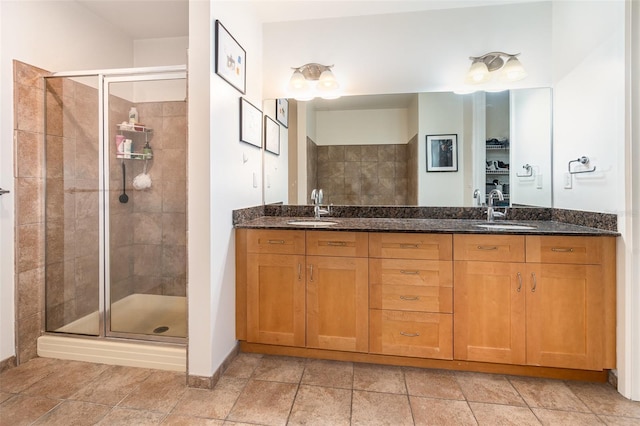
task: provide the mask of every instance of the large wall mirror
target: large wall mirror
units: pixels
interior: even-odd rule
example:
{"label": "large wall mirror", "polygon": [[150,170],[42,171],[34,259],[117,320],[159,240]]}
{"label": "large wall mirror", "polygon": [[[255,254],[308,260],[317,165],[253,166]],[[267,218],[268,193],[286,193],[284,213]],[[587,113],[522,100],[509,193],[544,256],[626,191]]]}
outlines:
{"label": "large wall mirror", "polygon": [[[499,188],[505,196],[505,203],[514,206],[552,207],[552,169],[551,88],[532,88],[491,93],[479,92],[463,95],[447,92],[386,95],[347,96],[334,100],[315,99],[307,102],[289,101],[288,129],[281,125],[281,155],[264,152],[264,203],[308,204],[312,188],[323,188],[325,203],[339,205],[387,205],[467,207],[483,205],[489,190]],[[264,105],[265,114],[275,113],[275,100],[267,100]]]}

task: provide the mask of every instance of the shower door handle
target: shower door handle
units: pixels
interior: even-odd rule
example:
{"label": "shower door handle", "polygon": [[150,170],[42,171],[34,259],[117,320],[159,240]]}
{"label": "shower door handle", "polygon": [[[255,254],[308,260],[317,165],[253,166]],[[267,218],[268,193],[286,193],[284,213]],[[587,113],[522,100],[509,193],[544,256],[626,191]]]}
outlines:
{"label": "shower door handle", "polygon": [[4,194],[7,194],[11,192],[8,190],[3,190],[1,187],[0,190],[0,196]]}

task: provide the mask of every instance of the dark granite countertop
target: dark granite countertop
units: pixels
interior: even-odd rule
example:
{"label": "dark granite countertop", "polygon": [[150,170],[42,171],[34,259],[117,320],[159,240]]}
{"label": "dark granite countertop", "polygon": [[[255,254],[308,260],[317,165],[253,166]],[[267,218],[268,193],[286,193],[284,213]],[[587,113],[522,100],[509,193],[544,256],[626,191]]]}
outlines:
{"label": "dark granite countertop", "polygon": [[294,225],[289,222],[298,221],[308,222],[315,221],[312,217],[262,216],[257,218],[237,223],[235,228],[262,229],[326,230],[331,231],[392,232],[464,233],[471,234],[502,234],[535,235],[597,236],[619,236],[618,232],[554,221],[534,220],[497,220],[492,224],[499,225],[517,225],[530,227],[534,229],[510,229],[501,227],[490,229],[477,226],[491,224],[485,220],[463,219],[420,219],[398,218],[362,218],[322,217],[321,222],[336,222],[330,226],[306,224],[302,225]]}

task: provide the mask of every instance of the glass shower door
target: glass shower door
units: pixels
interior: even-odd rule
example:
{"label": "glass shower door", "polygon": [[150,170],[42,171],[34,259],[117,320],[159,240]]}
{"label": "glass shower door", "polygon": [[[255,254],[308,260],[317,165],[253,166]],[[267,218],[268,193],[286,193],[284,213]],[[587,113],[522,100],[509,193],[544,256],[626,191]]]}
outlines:
{"label": "glass shower door", "polygon": [[101,238],[100,227],[101,209],[99,125],[99,75],[87,77],[49,77],[45,78],[45,251],[45,287],[46,331],[91,335],[100,335]]}
{"label": "glass shower door", "polygon": [[[107,252],[106,335],[110,336],[167,341],[183,341],[187,334],[186,321],[186,156],[187,139],[186,118],[186,78],[177,78],[172,75],[106,77],[105,82],[105,151],[108,174],[107,231],[109,246]],[[138,118],[130,121],[132,107]]]}

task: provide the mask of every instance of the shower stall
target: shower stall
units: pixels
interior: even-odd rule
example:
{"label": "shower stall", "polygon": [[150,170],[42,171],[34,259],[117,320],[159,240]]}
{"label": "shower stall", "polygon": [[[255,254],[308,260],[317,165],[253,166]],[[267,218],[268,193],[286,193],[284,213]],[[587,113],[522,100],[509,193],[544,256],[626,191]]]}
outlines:
{"label": "shower stall", "polygon": [[[187,337],[186,286],[186,212],[187,92],[186,67],[178,66],[52,74],[44,78],[45,178],[45,336],[84,337],[91,336],[100,341],[145,341],[184,346]],[[133,107],[137,113],[137,119],[129,117]]]}

